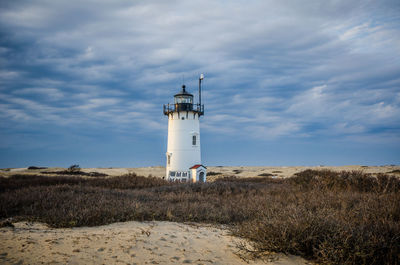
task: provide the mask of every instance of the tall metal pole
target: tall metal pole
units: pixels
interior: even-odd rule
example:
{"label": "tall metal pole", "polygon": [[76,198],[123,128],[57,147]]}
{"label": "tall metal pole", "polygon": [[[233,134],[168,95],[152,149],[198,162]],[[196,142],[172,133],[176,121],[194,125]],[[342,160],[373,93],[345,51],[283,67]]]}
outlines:
{"label": "tall metal pole", "polygon": [[201,109],[201,78],[199,78],[199,101],[200,111]]}
{"label": "tall metal pole", "polygon": [[202,112],[201,97],[201,82],[204,78],[204,74],[201,74],[199,78],[199,104],[200,112]]}

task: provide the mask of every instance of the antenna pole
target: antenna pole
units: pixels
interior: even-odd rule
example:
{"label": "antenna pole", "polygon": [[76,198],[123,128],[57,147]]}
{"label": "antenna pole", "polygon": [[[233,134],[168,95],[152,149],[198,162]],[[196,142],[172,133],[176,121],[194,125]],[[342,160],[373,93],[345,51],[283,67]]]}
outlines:
{"label": "antenna pole", "polygon": [[204,74],[201,74],[199,78],[199,105],[200,111],[201,113],[201,107],[202,109],[201,102],[201,82],[204,78]]}
{"label": "antenna pole", "polygon": [[199,78],[199,105],[201,109],[201,78]]}

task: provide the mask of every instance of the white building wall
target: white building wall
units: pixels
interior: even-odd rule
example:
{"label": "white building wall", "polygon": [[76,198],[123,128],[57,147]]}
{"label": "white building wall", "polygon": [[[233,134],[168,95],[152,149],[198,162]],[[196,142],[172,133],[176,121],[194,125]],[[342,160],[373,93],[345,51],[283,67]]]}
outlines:
{"label": "white building wall", "polygon": [[[191,175],[192,179],[191,180],[192,182],[206,182],[206,173],[207,171],[205,167],[202,166],[194,169],[191,169]],[[203,172],[203,180],[201,181],[200,178],[200,173]]]}
{"label": "white building wall", "polygon": [[[183,112],[176,112],[169,114],[168,127],[167,159],[166,173],[167,179],[169,178],[169,172],[171,171],[190,172],[190,167],[196,164],[201,164],[200,137],[200,131],[199,116],[193,112],[181,111]],[[196,145],[193,145],[193,136],[196,136]],[[171,158],[168,159],[168,154]]]}

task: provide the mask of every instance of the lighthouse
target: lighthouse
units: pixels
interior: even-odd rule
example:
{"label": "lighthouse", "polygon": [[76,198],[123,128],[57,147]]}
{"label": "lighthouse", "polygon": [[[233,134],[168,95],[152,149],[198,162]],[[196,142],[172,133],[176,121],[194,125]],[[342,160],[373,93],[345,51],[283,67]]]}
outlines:
{"label": "lighthouse", "polygon": [[174,95],[174,103],[170,104],[164,105],[163,109],[164,115],[168,116],[168,139],[166,157],[166,179],[170,181],[189,182],[206,182],[206,167],[201,164],[200,129],[200,117],[204,115],[204,105],[201,104],[201,83],[205,76],[201,73],[199,80],[199,96],[198,103],[194,105],[193,96],[186,89],[185,85],[182,85],[182,90],[178,93]]}

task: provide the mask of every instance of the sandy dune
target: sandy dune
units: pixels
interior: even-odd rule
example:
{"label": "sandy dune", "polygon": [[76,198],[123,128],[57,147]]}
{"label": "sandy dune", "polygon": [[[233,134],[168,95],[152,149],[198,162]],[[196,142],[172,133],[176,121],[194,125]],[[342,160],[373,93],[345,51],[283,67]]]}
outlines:
{"label": "sandy dune", "polygon": [[[262,174],[270,174],[273,176],[280,178],[292,177],[295,173],[303,171],[307,169],[327,169],[337,171],[350,171],[357,170],[373,174],[390,172],[394,170],[400,170],[400,166],[368,166],[351,165],[347,166],[312,166],[314,167],[302,166],[274,167],[260,166],[211,166],[207,167],[207,171],[212,173],[214,175],[207,175],[208,181],[212,181],[219,177],[224,176],[251,177],[256,177]],[[107,174],[111,176],[120,175],[133,172],[139,175],[147,176],[150,175],[158,177],[165,177],[165,167],[157,166],[152,167],[128,168],[110,168],[106,169],[92,168],[82,169],[86,172],[98,172]]]}
{"label": "sandy dune", "polygon": [[[212,174],[207,176],[208,181],[212,181],[219,177],[227,176],[248,177],[257,177],[261,174],[270,174],[275,177],[282,178],[290,177],[294,174],[309,169],[327,169],[337,171],[350,171],[357,170],[372,174],[383,173],[387,173],[396,170],[400,172],[400,166],[388,166],[390,165],[382,166],[368,166],[351,165],[347,166],[290,166],[284,167],[254,166],[211,166],[207,167],[207,171]],[[127,168],[83,168],[82,171],[87,172],[95,172],[104,173],[110,176],[118,176],[130,173],[135,173],[141,176],[147,176],[151,175],[160,178],[165,176],[165,167],[159,166],[155,166],[151,167]],[[51,168],[43,170],[28,170],[25,168],[17,168],[15,169],[0,169],[0,176],[8,176],[19,173],[28,174],[36,174],[42,171],[54,171],[65,170],[65,168]],[[399,173],[389,173],[395,175],[400,176]]]}
{"label": "sandy dune", "polygon": [[52,229],[43,224],[19,222],[14,224],[15,228],[0,228],[0,264],[232,264],[308,264],[301,258],[293,256],[276,255],[270,260],[258,260],[247,263],[235,254],[238,250],[236,246],[238,239],[229,235],[227,230],[205,225],[173,223],[169,222],[136,222],[135,221],[96,227],[87,227],[67,229]]}

